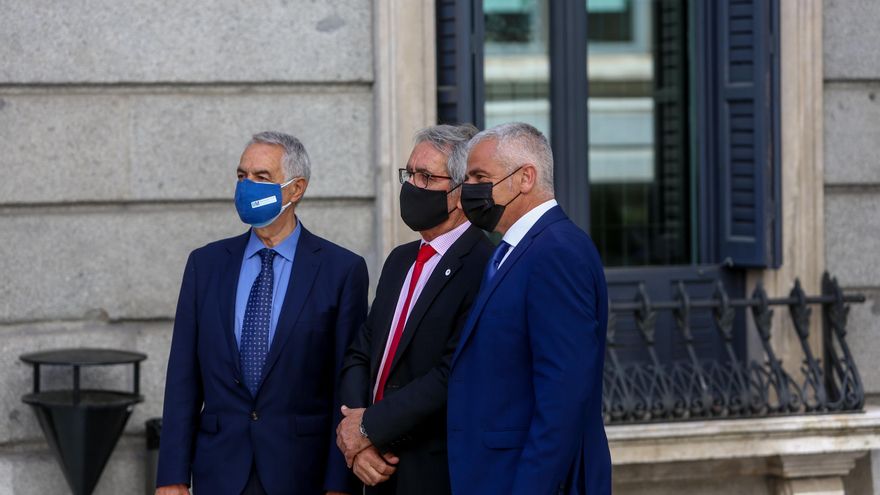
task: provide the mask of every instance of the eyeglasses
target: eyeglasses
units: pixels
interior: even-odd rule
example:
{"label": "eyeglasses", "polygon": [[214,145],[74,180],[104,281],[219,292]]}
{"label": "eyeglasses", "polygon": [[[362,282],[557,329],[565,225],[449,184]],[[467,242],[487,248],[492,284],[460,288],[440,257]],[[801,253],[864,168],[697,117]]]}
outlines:
{"label": "eyeglasses", "polygon": [[433,175],[426,172],[412,172],[407,169],[403,168],[398,169],[399,175],[399,180],[401,184],[411,181],[417,187],[424,189],[435,180],[443,179],[446,180],[452,180],[452,178],[448,176]]}

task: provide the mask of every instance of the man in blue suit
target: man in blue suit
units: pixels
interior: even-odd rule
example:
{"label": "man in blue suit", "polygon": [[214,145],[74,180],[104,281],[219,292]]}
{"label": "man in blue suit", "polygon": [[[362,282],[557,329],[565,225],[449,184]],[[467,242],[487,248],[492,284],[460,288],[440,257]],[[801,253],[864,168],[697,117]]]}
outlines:
{"label": "man in blue suit", "polygon": [[607,318],[607,296],[602,264],[590,237],[570,221],[554,199],[552,153],[546,138],[529,124],[509,123],[481,132],[470,141],[467,174],[459,202],[473,225],[504,234],[485,272],[482,284],[453,358],[448,393],[448,455],[453,494],[555,495],[560,494],[609,494],[611,490],[611,462],[602,419],[602,376]]}
{"label": "man in blue suit", "polygon": [[191,252],[186,265],[177,308],[167,374],[156,494],[186,494],[191,481],[195,493],[214,495],[230,494],[313,495],[350,492],[354,480],[335,444],[335,426],[341,419],[338,385],[343,355],[354,333],[366,318],[368,277],[364,259],[307,231],[293,212],[307,188],[311,169],[306,151],[295,137],[275,132],[255,134],[244,151],[239,164],[235,201],[240,218],[253,228],[242,235],[212,243]]}

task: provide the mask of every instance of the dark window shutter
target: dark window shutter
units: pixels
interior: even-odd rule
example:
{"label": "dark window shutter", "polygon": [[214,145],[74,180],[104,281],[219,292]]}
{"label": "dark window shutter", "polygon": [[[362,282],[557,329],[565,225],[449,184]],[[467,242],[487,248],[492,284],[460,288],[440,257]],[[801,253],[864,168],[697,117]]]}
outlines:
{"label": "dark window shutter", "polygon": [[774,108],[778,103],[773,86],[778,85],[775,17],[777,0],[720,0],[717,4],[716,47],[717,115],[718,144],[716,160],[718,177],[718,245],[720,261],[743,267],[761,267],[778,266],[781,262],[779,250],[780,240],[778,124],[778,113]]}
{"label": "dark window shutter", "polygon": [[437,46],[436,50],[437,68],[437,104],[438,124],[473,123],[479,127],[483,127],[483,101],[482,36],[483,31],[482,14],[482,0],[436,0],[436,14]]}

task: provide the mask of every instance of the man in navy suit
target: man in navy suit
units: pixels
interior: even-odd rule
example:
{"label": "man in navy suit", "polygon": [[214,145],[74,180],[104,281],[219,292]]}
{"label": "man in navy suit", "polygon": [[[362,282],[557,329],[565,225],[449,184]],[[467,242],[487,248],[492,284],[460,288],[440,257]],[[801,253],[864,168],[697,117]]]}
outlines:
{"label": "man in navy suit", "polygon": [[156,494],[186,494],[191,481],[195,493],[215,495],[222,494],[321,495],[325,493],[350,493],[354,481],[341,453],[335,448],[335,426],[341,419],[338,385],[343,355],[354,333],[366,318],[368,275],[363,258],[314,235],[301,224],[294,212],[308,185],[310,168],[307,152],[295,137],[275,132],[255,134],[241,157],[234,203],[241,219],[253,228],[239,236],[211,243],[192,252],[186,265],[177,308],[167,374]]}
{"label": "man in navy suit", "polygon": [[560,494],[611,494],[611,465],[602,416],[602,376],[607,318],[607,296],[602,264],[590,237],[570,221],[554,199],[552,153],[546,138],[529,124],[511,123],[481,132],[470,141],[466,179],[460,199],[464,212],[475,226],[504,235],[487,267],[477,299],[464,326],[453,360],[448,392],[448,455],[453,494],[555,495]]}

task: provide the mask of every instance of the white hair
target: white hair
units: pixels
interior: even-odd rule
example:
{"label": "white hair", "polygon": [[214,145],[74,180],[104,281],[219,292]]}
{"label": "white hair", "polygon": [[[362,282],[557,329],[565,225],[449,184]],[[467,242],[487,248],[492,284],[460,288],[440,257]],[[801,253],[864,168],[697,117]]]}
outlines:
{"label": "white hair", "polygon": [[468,152],[481,142],[492,139],[496,141],[496,152],[508,172],[512,172],[527,163],[533,164],[538,171],[537,184],[540,188],[550,193],[554,193],[553,162],[552,148],[544,134],[533,126],[522,122],[512,122],[499,125],[481,132],[474,136],[468,144]]}
{"label": "white hair", "polygon": [[427,141],[438,151],[447,156],[447,170],[454,184],[459,184],[465,181],[466,175],[468,143],[477,133],[478,129],[470,124],[451,125],[444,124],[427,127],[417,132],[414,140],[416,145]]}
{"label": "white hair", "polygon": [[310,178],[310,159],[302,143],[295,137],[291,135],[275,131],[266,131],[253,135],[247,146],[255,144],[263,144],[278,145],[283,148],[282,163],[286,181],[296,177],[303,177],[307,182]]}

